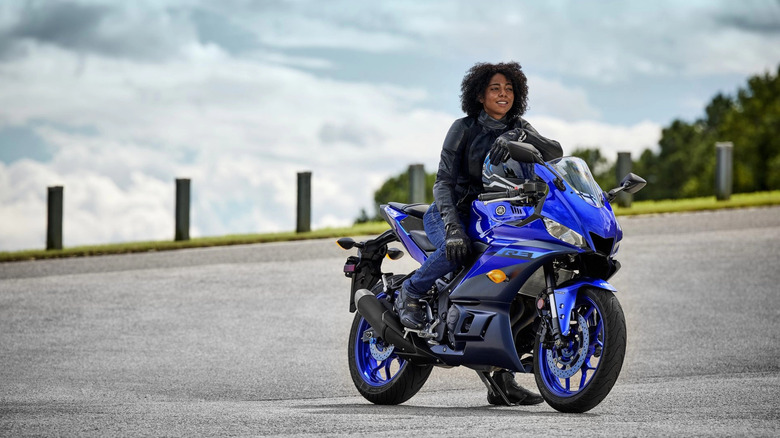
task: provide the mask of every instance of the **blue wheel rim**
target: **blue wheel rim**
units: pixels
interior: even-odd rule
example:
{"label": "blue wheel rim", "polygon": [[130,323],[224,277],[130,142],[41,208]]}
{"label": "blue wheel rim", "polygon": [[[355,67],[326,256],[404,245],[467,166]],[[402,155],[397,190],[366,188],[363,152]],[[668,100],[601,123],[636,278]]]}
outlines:
{"label": "blue wheel rim", "polygon": [[[370,343],[361,341],[363,333],[371,327],[365,319],[361,318],[358,324],[354,349],[354,354],[357,370],[363,381],[372,386],[379,387],[386,385],[399,376],[408,363],[393,352],[386,359],[379,361],[373,357],[370,348]],[[377,346],[385,348],[381,340],[376,340]]]}
{"label": "blue wheel rim", "polygon": [[[575,310],[582,316],[587,323],[587,327],[578,327],[572,326],[572,332],[577,331],[578,333],[571,336],[565,353],[552,349],[548,349],[540,346],[537,359],[540,369],[540,375],[546,387],[556,396],[565,398],[573,396],[583,391],[592,380],[603,356],[604,350],[604,326],[600,311],[594,301],[587,296],[581,295],[578,299]],[[559,377],[565,367],[569,364],[579,362],[578,354],[572,352],[579,352],[586,356],[578,368],[570,377]],[[579,330],[588,330],[589,338],[587,349],[579,343],[584,337]],[[552,370],[548,359],[557,364],[558,369]],[[595,354],[597,350],[602,351],[598,358]]]}

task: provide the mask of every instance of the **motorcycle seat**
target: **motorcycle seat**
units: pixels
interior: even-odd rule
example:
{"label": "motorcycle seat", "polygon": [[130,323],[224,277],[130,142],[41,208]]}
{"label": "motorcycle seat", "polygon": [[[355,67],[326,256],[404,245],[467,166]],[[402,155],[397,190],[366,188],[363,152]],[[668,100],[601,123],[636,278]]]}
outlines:
{"label": "motorcycle seat", "polygon": [[414,242],[424,251],[427,253],[431,253],[437,249],[435,245],[431,243],[426,234],[424,230],[410,230],[409,234]]}
{"label": "motorcycle seat", "polygon": [[396,209],[400,210],[409,215],[415,217],[422,219],[424,215],[427,211],[431,204],[418,203],[410,204],[406,204],[395,202],[389,202],[389,205]]}

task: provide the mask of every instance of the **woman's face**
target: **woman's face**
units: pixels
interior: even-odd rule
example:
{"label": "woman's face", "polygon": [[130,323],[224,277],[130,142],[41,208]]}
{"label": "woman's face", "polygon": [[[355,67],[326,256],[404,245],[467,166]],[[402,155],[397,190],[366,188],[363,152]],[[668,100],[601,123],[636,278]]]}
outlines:
{"label": "woman's face", "polygon": [[486,113],[493,118],[497,120],[503,118],[512,107],[514,99],[513,85],[502,73],[496,73],[491,79],[480,100]]}

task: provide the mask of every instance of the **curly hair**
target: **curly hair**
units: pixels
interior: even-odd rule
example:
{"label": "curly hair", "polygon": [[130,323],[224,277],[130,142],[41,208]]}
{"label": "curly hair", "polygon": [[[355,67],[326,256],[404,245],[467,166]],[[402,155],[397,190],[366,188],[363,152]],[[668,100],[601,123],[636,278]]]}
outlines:
{"label": "curly hair", "polygon": [[478,63],[469,69],[462,81],[460,98],[462,110],[470,117],[477,117],[483,108],[483,104],[479,100],[483,95],[491,79],[496,73],[501,73],[513,84],[514,96],[513,105],[506,115],[507,120],[513,119],[525,113],[527,106],[528,92],[527,79],[519,63],[513,62],[493,64],[487,63]]}

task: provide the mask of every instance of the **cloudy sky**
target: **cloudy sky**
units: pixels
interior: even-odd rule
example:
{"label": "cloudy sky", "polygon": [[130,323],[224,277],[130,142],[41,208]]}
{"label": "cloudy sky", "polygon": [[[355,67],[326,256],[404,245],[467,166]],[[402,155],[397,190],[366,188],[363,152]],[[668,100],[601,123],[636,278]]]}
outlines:
{"label": "cloudy sky", "polygon": [[460,117],[459,86],[464,72],[476,62],[518,60],[529,77],[530,101],[526,118],[544,135],[560,140],[566,150],[595,145],[611,158],[618,151],[638,152],[657,146],[661,128],[675,119],[696,120],[715,93],[733,94],[752,75],[775,70],[780,62],[780,1],[510,1],[349,1],[149,0],[145,1],[83,0],[62,1],[4,0],[0,2],[0,251],[45,247],[47,186],[64,185],[64,245],[173,239],[175,178],[192,178],[191,236],[201,236],[293,230],[295,226],[296,172],[313,172],[313,228],[348,225],[365,209],[372,212],[373,192],[388,178],[420,162],[430,171],[436,168],[443,138],[452,121]]}

